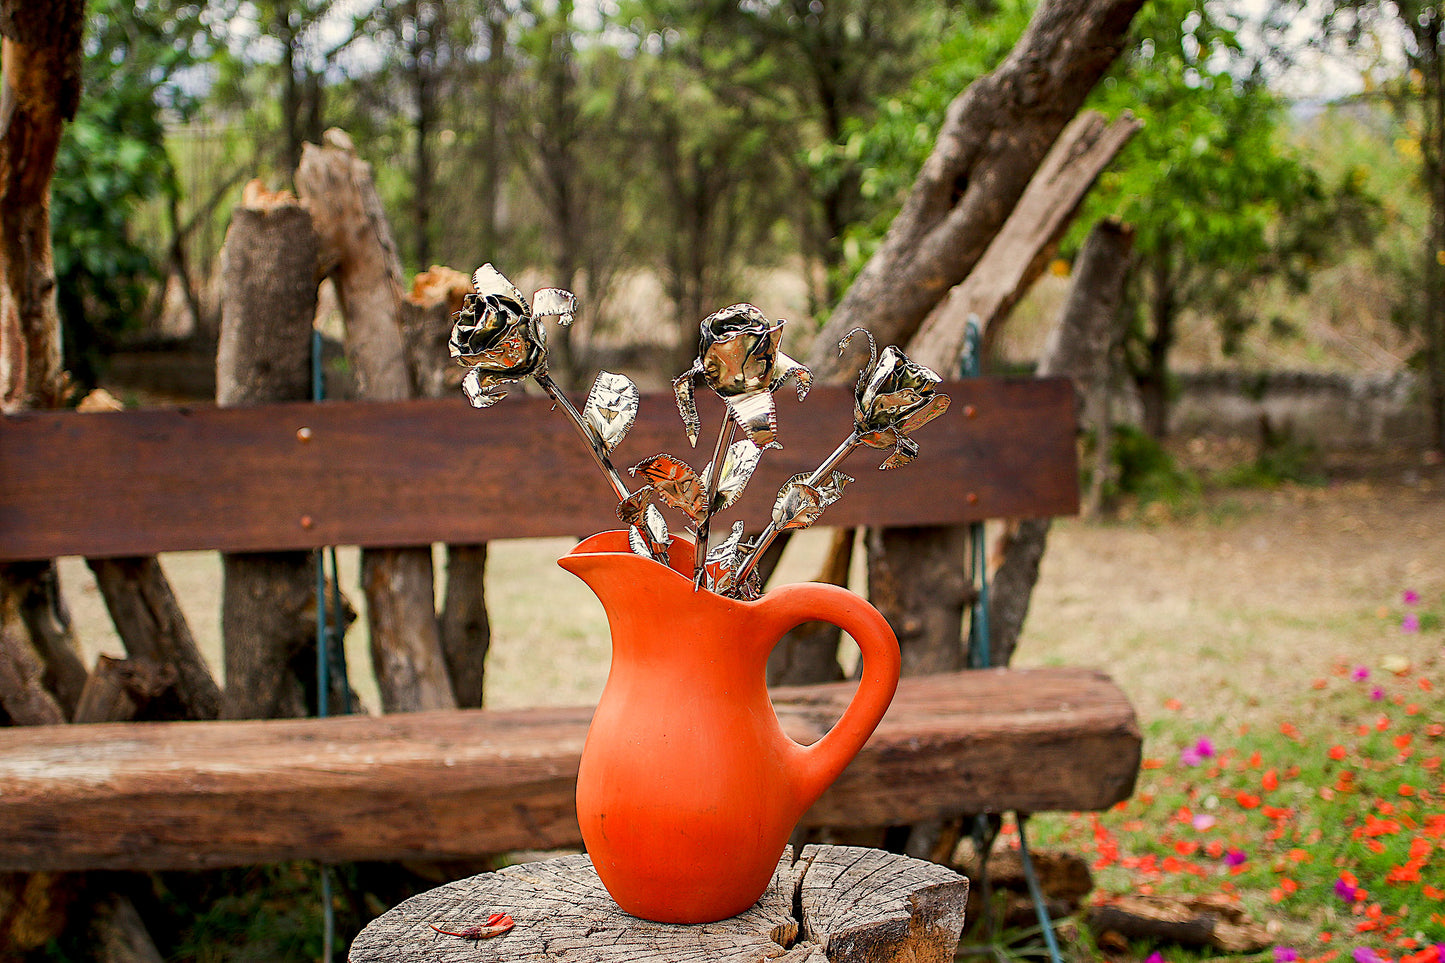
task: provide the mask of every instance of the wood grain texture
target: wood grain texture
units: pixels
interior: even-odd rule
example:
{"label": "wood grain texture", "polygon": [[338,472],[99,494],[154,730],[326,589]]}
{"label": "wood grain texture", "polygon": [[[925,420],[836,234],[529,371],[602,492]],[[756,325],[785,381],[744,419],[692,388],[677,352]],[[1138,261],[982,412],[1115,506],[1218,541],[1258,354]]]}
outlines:
{"label": "wood grain texture", "polygon": [[[351,945],[351,963],[531,961],[566,960],[576,963],[754,963],[771,960],[786,963],[869,963],[950,961],[963,923],[968,881],[944,867],[878,851],[845,847],[807,846],[795,861],[790,847],[784,850],[770,887],[748,912],[715,923],[687,926],[654,923],[629,916],[612,903],[585,854],[515,866],[452,883],[407,900],[368,925]],[[509,912],[518,924],[504,936],[473,942],[434,932],[432,925],[453,928],[474,924],[494,912]]]}
{"label": "wood grain texture", "polygon": [[[573,846],[580,841],[574,798],[577,768],[592,710],[580,707],[506,711],[474,710],[328,719],[168,723],[0,729],[0,869],[193,868],[312,858],[324,861],[463,858],[509,850]],[[1076,669],[981,670],[902,680],[893,705],[863,751],[801,820],[806,825],[888,825],[981,810],[1101,810],[1130,795],[1138,766],[1141,739],[1133,710],[1123,693],[1101,673]],[[784,731],[800,742],[813,742],[832,725],[851,696],[852,683],[771,690]]]}
{"label": "wood grain texture", "polygon": [[[256,551],[339,545],[392,546],[592,533],[618,527],[614,497],[569,426],[545,398],[510,397],[493,410],[474,411],[462,400],[279,404],[227,409],[189,408],[87,414],[36,412],[0,418],[0,560],[72,555],[121,556],[193,549]],[[882,453],[865,448],[842,465],[857,481],[824,518],[827,525],[918,525],[992,518],[1070,514],[1078,509],[1073,390],[1066,380],[983,378],[946,384],[953,408],[916,434],[923,451],[918,463],[889,473],[876,471]],[[769,451],[742,501],[719,520],[766,518],[778,487],[796,472],[813,470],[852,426],[852,390],[817,387],[804,405],[779,392],[781,450]],[[690,451],[670,395],[646,396],[637,425],[613,457],[623,467],[661,450],[703,463],[707,454]],[[721,405],[711,398],[698,398],[707,424],[721,417]]]}

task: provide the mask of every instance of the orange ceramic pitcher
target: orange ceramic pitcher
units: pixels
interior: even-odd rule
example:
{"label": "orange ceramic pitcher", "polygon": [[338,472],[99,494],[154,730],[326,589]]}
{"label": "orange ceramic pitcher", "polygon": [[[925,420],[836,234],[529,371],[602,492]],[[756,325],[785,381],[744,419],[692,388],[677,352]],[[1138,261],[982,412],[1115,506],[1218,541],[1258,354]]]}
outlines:
{"label": "orange ceramic pitcher", "polygon": [[[744,912],[764,893],[794,825],[861,748],[882,717],[896,689],[901,664],[896,638],[885,620],[868,602],[840,587],[818,583],[787,584],[754,601],[741,601],[694,589],[690,576],[694,546],[683,538],[674,539],[669,567],[630,552],[626,532],[605,532],[584,540],[558,563],[585,581],[601,600],[609,620],[613,649],[610,673],[586,741],[578,779],[577,807],[584,843],[602,881],[621,908],[640,918],[673,923],[709,922]],[[850,633],[862,649],[863,671],[857,693],[837,724],[817,743],[805,747],[784,734],[769,700],[764,672],[769,651],[788,630],[811,619],[830,622]]]}

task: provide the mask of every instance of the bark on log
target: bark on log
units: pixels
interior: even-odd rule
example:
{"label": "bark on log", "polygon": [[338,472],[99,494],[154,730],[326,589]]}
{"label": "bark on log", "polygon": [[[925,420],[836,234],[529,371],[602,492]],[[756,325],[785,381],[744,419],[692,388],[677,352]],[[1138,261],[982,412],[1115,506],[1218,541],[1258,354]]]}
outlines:
{"label": "bark on log", "polygon": [[87,560],[116,629],[129,656],[142,662],[172,668],[176,682],[173,690],[184,719],[214,719],[220,716],[222,698],[220,689],[192,636],[189,626],[156,556]]}
{"label": "bark on log", "polygon": [[[809,845],[794,858],[791,848],[784,851],[771,885],[757,904],[741,915],[711,924],[678,926],[643,921],[623,913],[609,897],[584,854],[515,866],[452,883],[408,900],[372,922],[352,943],[351,963],[400,963],[404,961],[567,960],[579,963],[629,963],[639,960],[673,963],[706,960],[730,963],[904,963],[949,963],[963,925],[968,881],[945,867],[871,850]],[[516,919],[516,926],[502,937],[470,942],[434,932],[433,925],[468,925],[501,907]]]}
{"label": "bark on log", "polygon": [[[1129,269],[1133,231],[1111,220],[1094,225],[1075,265],[1074,284],[1038,362],[1038,376],[1062,375],[1074,380],[1081,397],[1087,398],[1107,380],[1109,350],[1119,335],[1121,306]],[[989,614],[995,665],[1008,665],[1023,627],[1051,524],[1048,518],[1024,519],[1006,534],[1001,564],[995,574]]]}
{"label": "bark on log", "polygon": [[1043,0],[1023,35],[1000,67],[974,82],[951,103],[934,147],[880,248],[870,259],[816,339],[807,359],[817,378],[828,381],[856,368],[856,356],[838,357],[834,346],[846,331],[862,325],[882,344],[906,344],[948,291],[969,275],[1015,206],[1044,157],[1123,46],[1127,29],[1142,0]]}
{"label": "bark on log", "polygon": [[1126,938],[1160,940],[1235,954],[1258,952],[1274,942],[1267,928],[1251,919],[1237,901],[1225,895],[1205,895],[1181,898],[1162,896],[1125,896],[1092,908],[1088,914],[1088,925],[1098,934],[1114,933]]}
{"label": "bark on log", "polygon": [[1111,124],[1097,112],[1087,111],[1071,122],[1051,149],[1006,222],[972,271],[927,318],[908,344],[908,357],[945,374],[955,371],[964,348],[967,321],[970,315],[978,317],[983,333],[983,355],[986,359],[1013,307],[1041,275],[1095,180],[1142,124],[1127,113]]}
{"label": "bark on log", "polygon": [[0,33],[3,37],[3,76],[0,80],[0,99],[4,107],[0,122],[0,409],[7,413],[29,408],[60,407],[68,385],[62,365],[49,216],[50,183],[64,123],[73,118],[81,95],[83,0],[60,0],[47,4],[5,0],[0,5]]}
{"label": "bark on log", "polygon": [[[837,681],[845,677],[838,658],[841,630],[830,623],[810,622],[796,628],[786,634],[769,655],[767,669],[769,685],[787,685]],[[840,528],[835,530],[822,570],[813,580],[841,586],[847,585],[853,547],[857,530],[853,528]]]}
{"label": "bark on log", "polygon": [[[441,642],[451,688],[460,708],[479,708],[484,702],[485,662],[490,643],[490,625],[485,599],[486,543],[448,543],[443,607],[440,616]],[[452,325],[452,315],[461,309],[464,296],[472,290],[471,278],[451,268],[436,266],[417,276],[402,306],[403,329],[413,380],[421,397],[457,397],[463,370],[450,359],[447,343]]]}
{"label": "bark on log", "polygon": [[10,592],[0,592],[0,707],[13,725],[21,726],[40,725],[58,725],[66,722],[66,714],[55,697],[44,685],[43,678],[45,667],[31,644],[30,635],[20,614],[18,602]]}
{"label": "bark on log", "polygon": [[73,714],[87,675],[73,631],[69,612],[62,595],[57,570],[53,560],[0,564],[0,591],[14,599],[19,615],[29,639],[44,668],[42,683],[55,697],[67,717]]}
{"label": "bark on log", "polygon": [[[233,214],[224,245],[222,321],[217,360],[217,404],[226,406],[311,398],[310,352],[320,250],[309,213],[286,192],[270,193],[253,180]],[[226,685],[222,713],[230,719],[305,715],[306,707],[302,685],[291,670],[292,663],[314,643],[315,581],[313,556],[307,552],[223,553],[222,627]]]}
{"label": "bark on log", "polygon": [[101,722],[128,721],[141,717],[147,706],[175,687],[179,678],[174,666],[133,659],[122,660],[103,655],[98,660],[95,670],[90,673],[73,721],[77,724]]}
{"label": "bark on log", "polygon": [[[343,131],[327,131],[325,147],[306,144],[295,175],[296,187],[311,211],[322,244],[323,262],[331,267],[346,324],[346,349],[356,375],[359,397],[370,400],[399,400],[414,396],[402,330],[402,269],[369,166],[357,156]],[[430,547],[362,550],[363,586],[367,595],[372,654],[383,710],[388,712],[457,707],[447,670],[435,608],[434,577]]]}

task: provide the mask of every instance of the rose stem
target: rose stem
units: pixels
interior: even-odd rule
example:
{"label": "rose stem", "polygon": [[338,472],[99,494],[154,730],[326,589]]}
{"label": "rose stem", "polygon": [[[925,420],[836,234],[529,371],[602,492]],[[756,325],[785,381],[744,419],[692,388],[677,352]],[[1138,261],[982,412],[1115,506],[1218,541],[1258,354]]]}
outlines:
{"label": "rose stem", "polygon": [[[823,479],[855,449],[862,442],[859,434],[855,429],[825,460],[803,483],[814,487]],[[736,584],[742,584],[756,566],[766,550],[779,533],[775,522],[770,521],[760,536],[757,545],[738,570],[735,579]]]}
{"label": "rose stem", "polygon": [[736,425],[730,410],[725,410],[723,423],[720,429],[711,464],[712,468],[706,488],[702,517],[699,521],[696,533],[695,554],[694,588],[695,592],[702,587],[705,576],[705,561],[707,553],[712,507],[720,481],[724,457],[731,443]]}
{"label": "rose stem", "polygon": [[596,463],[607,477],[615,493],[620,501],[628,499],[631,493],[599,443],[588,429],[581,415],[564,395],[553,380],[545,372],[532,376],[554,402],[562,409],[584,440]]}

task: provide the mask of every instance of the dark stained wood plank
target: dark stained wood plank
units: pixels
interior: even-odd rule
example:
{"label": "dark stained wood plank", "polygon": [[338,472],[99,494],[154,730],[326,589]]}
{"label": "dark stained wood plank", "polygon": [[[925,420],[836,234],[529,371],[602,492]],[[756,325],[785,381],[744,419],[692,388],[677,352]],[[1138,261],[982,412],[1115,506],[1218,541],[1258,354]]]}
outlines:
{"label": "dark stained wood plank", "polygon": [[[197,868],[307,858],[326,861],[457,858],[507,850],[575,846],[580,842],[574,799],[576,772],[591,712],[588,707],[508,711],[475,710],[321,719],[0,728],[0,870],[135,869]],[[887,715],[863,751],[803,819],[804,825],[885,825],[978,811],[1101,810],[1129,796],[1138,769],[1141,738],[1128,698],[1103,674],[1091,670],[1046,668],[988,670],[904,679]],[[851,695],[853,683],[772,690],[786,732],[809,743],[830,727]]]}
{"label": "dark stained wood plank", "polygon": [[[266,405],[249,408],[185,408],[106,413],[26,413],[0,419],[0,560],[75,555],[124,556],[193,549],[240,551],[312,548],[326,544],[392,546],[592,533],[618,527],[610,491],[569,425],[544,399],[517,395],[484,412],[457,400]],[[874,470],[887,453],[865,448],[842,465],[857,481],[823,519],[828,525],[925,525],[999,517],[1057,516],[1077,511],[1074,391],[1065,379],[978,379],[947,384],[952,410],[916,433],[923,454],[915,464],[887,473]],[[800,406],[788,391],[778,392],[781,449],[767,452],[745,498],[714,524],[721,531],[739,516],[760,529],[779,486],[794,473],[813,470],[851,429],[851,390],[821,386]],[[670,452],[703,467],[709,453],[689,449],[670,394],[646,396],[638,423],[613,459],[621,470],[658,451]],[[704,424],[717,424],[722,407],[714,398],[701,398]]]}

